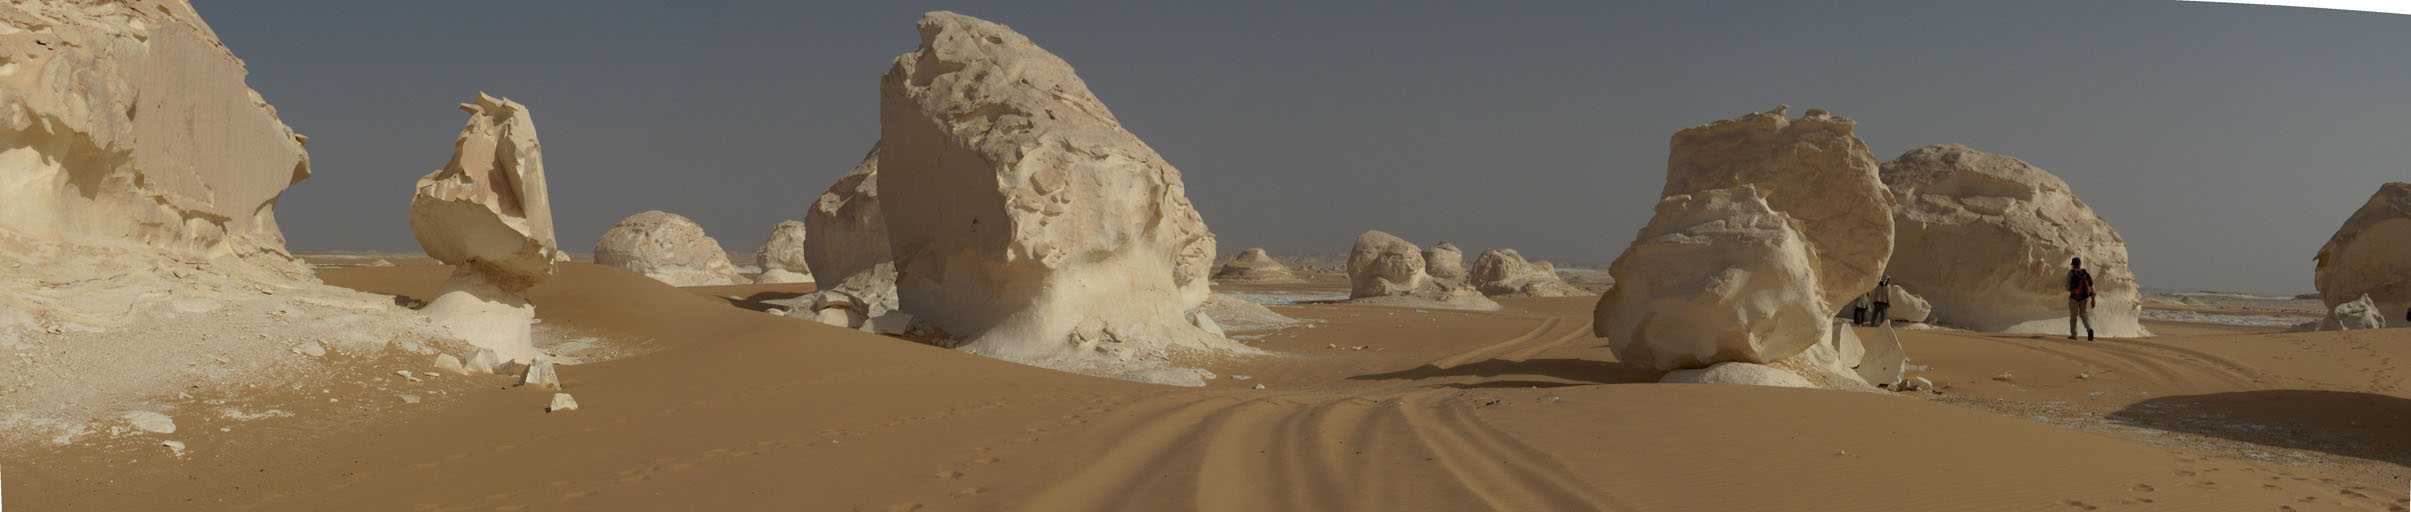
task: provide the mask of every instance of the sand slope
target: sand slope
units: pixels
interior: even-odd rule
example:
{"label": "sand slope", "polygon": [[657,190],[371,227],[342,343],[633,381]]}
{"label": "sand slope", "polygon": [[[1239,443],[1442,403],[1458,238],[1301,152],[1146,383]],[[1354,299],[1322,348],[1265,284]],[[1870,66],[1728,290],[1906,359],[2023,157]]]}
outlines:
{"label": "sand slope", "polygon": [[[1939,397],[1700,385],[1648,385],[1657,375],[1618,364],[1588,331],[1589,298],[1511,299],[1498,314],[1321,304],[1274,307],[1321,324],[1271,333],[1256,344],[1281,356],[1208,363],[1221,377],[1204,388],[1173,388],[1063,374],[747,310],[722,297],[800,292],[776,287],[672,288],[624,271],[579,264],[530,292],[545,325],[668,347],[634,358],[562,368],[562,376],[584,410],[546,415],[544,392],[504,388],[501,378],[457,380],[458,396],[368,422],[301,421],[348,414],[345,403],[293,400],[296,419],[247,422],[226,433],[196,424],[183,460],[138,437],[7,453],[9,504],[28,510],[2079,510],[2400,510],[2403,469],[2403,380],[2393,369],[2411,345],[2397,334],[2194,334],[2094,346],[1944,332],[1904,332],[1904,343],[1949,389]],[[2261,421],[2303,410],[2284,388],[2353,395],[2360,408],[2331,411],[2326,431],[2375,446],[2346,454],[2254,443],[2266,452],[2332,454],[2255,460],[2209,445],[2148,440],[2189,435],[2173,427],[2103,427],[2002,413],[2020,405],[2078,401],[2091,391],[2126,393],[2084,413],[2099,418],[2155,401],[2247,393],[2194,406]],[[409,265],[324,271],[328,283],[405,296],[432,292],[444,276],[439,268]]]}

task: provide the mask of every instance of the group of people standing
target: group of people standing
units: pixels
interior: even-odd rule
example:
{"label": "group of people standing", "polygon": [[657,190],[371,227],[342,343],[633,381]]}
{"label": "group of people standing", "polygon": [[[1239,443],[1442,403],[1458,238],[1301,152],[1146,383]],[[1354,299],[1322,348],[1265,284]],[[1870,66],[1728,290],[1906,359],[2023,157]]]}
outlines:
{"label": "group of people standing", "polygon": [[1888,311],[1890,304],[1890,278],[1888,275],[1881,278],[1874,289],[1858,297],[1853,304],[1853,320],[1855,325],[1870,326],[1879,326],[1889,322]]}

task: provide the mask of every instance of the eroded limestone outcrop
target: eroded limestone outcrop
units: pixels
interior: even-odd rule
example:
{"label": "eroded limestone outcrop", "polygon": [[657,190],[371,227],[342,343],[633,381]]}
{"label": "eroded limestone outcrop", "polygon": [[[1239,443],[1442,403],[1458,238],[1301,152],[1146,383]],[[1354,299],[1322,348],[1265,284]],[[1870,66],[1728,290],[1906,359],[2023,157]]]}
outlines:
{"label": "eroded limestone outcrop", "polygon": [[2411,308],[2411,182],[2386,183],[2344,222],[2322,247],[2315,260],[2315,285],[2324,304],[2332,309],[2366,296],[2379,316],[2385,319],[2402,318],[2405,311]]}
{"label": "eroded limestone outcrop", "polygon": [[768,238],[755,254],[756,264],[761,273],[754,280],[758,284],[806,283],[814,282],[806,255],[808,245],[806,223],[790,220],[776,225]]}
{"label": "eroded limestone outcrop", "polygon": [[1296,282],[1300,280],[1290,268],[1273,258],[1262,248],[1251,248],[1242,252],[1226,263],[1214,274],[1213,279],[1235,282],[1263,283]]}
{"label": "eroded limestone outcrop", "polygon": [[472,345],[491,350],[505,360],[527,362],[540,356],[530,336],[535,309],[524,299],[524,291],[553,275],[556,263],[568,260],[555,243],[541,148],[530,111],[516,102],[480,93],[459,108],[471,115],[455,142],[453,158],[440,169],[419,180],[411,201],[410,218],[413,235],[429,256],[455,268],[450,278],[422,311]]}
{"label": "eroded limestone outcrop", "polygon": [[2149,336],[2140,322],[2139,284],[2129,265],[2126,244],[2116,230],[2076,196],[2064,180],[2017,158],[1983,152],[1957,144],[1916,148],[1883,165],[1882,177],[1896,196],[1897,247],[1889,268],[1895,283],[1917,290],[1931,305],[1933,315],[1948,325],[1979,331],[2066,334],[2068,313],[2067,274],[2071,258],[2080,258],[2093,277],[2098,298],[2089,319],[2099,337]]}
{"label": "eroded limestone outcrop", "polygon": [[886,222],[880,205],[878,183],[878,164],[879,146],[875,144],[869,153],[848,173],[830,185],[807,209],[805,225],[816,241],[805,246],[805,258],[816,282],[831,283],[846,281],[854,275],[882,264],[892,264]]}
{"label": "eroded limestone outcrop", "polygon": [[1497,296],[1562,297],[1587,296],[1591,293],[1567,283],[1557,274],[1554,266],[1547,262],[1530,262],[1514,249],[1492,249],[1479,255],[1470,273],[1471,284],[1486,295]]}
{"label": "eroded limestone outcrop", "polygon": [[1723,362],[1772,363],[1798,354],[1828,337],[1830,312],[1820,296],[1812,249],[1792,218],[1774,210],[1754,185],[1742,186],[1669,196],[1659,201],[1654,216],[1609,268],[1617,284],[1601,299],[1594,322],[1595,333],[1606,338],[1619,360],[1669,370],[1704,367]]}
{"label": "eroded limestone outcrop", "polygon": [[1420,249],[1410,242],[1386,232],[1375,230],[1361,234],[1352,247],[1346,266],[1351,284],[1350,303],[1429,308],[1484,310],[1497,310],[1500,306],[1461,281],[1436,278],[1428,274],[1428,263]]}
{"label": "eroded limestone outcrop", "polygon": [[728,260],[727,254],[718,241],[707,234],[699,224],[683,216],[659,210],[649,210],[626,218],[607,230],[598,242],[594,252],[595,263],[625,269],[674,286],[711,286],[749,283]]}

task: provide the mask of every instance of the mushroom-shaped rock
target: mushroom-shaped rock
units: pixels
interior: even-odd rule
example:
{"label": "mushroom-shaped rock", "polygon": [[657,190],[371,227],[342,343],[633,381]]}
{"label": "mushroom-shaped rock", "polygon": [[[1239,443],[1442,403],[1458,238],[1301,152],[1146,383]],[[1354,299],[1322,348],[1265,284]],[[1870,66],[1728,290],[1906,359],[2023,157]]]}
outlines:
{"label": "mushroom-shaped rock", "polygon": [[1889,285],[1886,292],[1889,296],[1888,316],[1893,320],[1912,322],[1925,322],[1931,317],[1932,305],[1926,300],[1911,293],[1905,288],[1897,284]]}
{"label": "mushroom-shaped rock", "polygon": [[409,216],[414,236],[429,256],[455,268],[451,276],[423,311],[462,339],[512,361],[529,361],[538,355],[530,336],[534,310],[522,297],[525,290],[553,275],[555,263],[568,260],[555,243],[541,149],[530,112],[521,104],[481,93],[471,102],[459,106],[471,116],[455,142],[454,157],[443,167],[418,181]]}
{"label": "mushroom-shaped rock", "polygon": [[1755,113],[1681,130],[1672,137],[1667,175],[1661,198],[1749,184],[1755,185],[1769,207],[1796,220],[1796,229],[1811,248],[1811,269],[1817,274],[1821,298],[1834,309],[1875,287],[1893,250],[1892,197],[1878,176],[1878,160],[1854,134],[1855,121],[1817,109],[1810,109],[1801,118],[1789,119],[1780,108],[1771,112]]}
{"label": "mushroom-shaped rock", "polygon": [[1883,165],[1883,177],[1900,203],[1895,211],[1898,245],[1888,270],[1895,283],[1914,289],[1931,304],[1932,314],[1947,324],[1978,331],[2065,334],[2069,312],[2066,286],[2070,260],[2079,257],[2095,282],[2097,305],[2088,319],[2099,336],[2130,337],[2150,335],[2140,323],[2139,285],[2128,263],[2126,242],[2110,224],[2096,215],[2061,179],[2022,160],[1951,144],[1916,148]]}
{"label": "mushroom-shaped rock", "polygon": [[759,284],[805,283],[814,281],[806,256],[807,231],[805,222],[789,220],[782,222],[774,227],[769,237],[755,254],[757,266],[762,272],[754,281]]}
{"label": "mushroom-shaped rock", "polygon": [[674,286],[706,286],[748,283],[730,262],[724,249],[696,223],[686,217],[658,210],[648,210],[624,219],[605,232],[594,250],[595,263],[625,269]]}
{"label": "mushroom-shaped rock", "polygon": [[1595,331],[1609,339],[1611,349],[1621,361],[1664,369],[1697,368],[1728,361],[1769,363],[1798,354],[1827,337],[1830,309],[1820,296],[1812,249],[1790,217],[1774,210],[1753,185],[1665,197],[1657,204],[1654,216],[1609,268],[1617,284],[1604,295],[1595,313]]}
{"label": "mushroom-shaped rock", "polygon": [[1441,241],[1422,251],[1427,273],[1433,278],[1462,282],[1468,273],[1464,263],[1463,251],[1449,241]]}
{"label": "mushroom-shaped rock", "polygon": [[1258,352],[1195,326],[1187,315],[1206,299],[1216,240],[1186,196],[1180,172],[1122,125],[1066,62],[1003,25],[947,12],[932,12],[919,20],[920,46],[896,58],[881,83],[881,141],[877,157],[878,188],[903,311],[956,338],[963,350],[1017,362],[1160,382],[1202,385],[1202,377],[1193,370],[1160,367],[1175,351]]}
{"label": "mushroom-shaped rock", "polygon": [[2366,296],[2384,318],[2395,318],[2411,307],[2411,182],[2392,182],[2384,185],[2335,232],[2317,255],[2314,279],[2323,303],[2331,309]]}
{"label": "mushroom-shaped rock", "polygon": [[1534,263],[1527,260],[1514,249],[1493,249],[1480,254],[1470,272],[1472,285],[1486,295],[1500,296],[1563,297],[1591,295],[1590,293],[1567,283],[1556,273],[1554,266],[1545,262]]}
{"label": "mushroom-shaped rock", "polygon": [[1213,279],[1237,282],[1266,283],[1271,282],[1295,282],[1300,280],[1295,273],[1285,265],[1269,256],[1263,248],[1251,248],[1242,252],[1226,263],[1214,274]]}
{"label": "mushroom-shaped rock", "polygon": [[878,185],[879,147],[876,143],[869,153],[847,174],[829,186],[807,209],[805,224],[815,240],[804,247],[805,256],[816,282],[829,283],[845,281],[855,274],[892,261],[885,218],[881,210]]}

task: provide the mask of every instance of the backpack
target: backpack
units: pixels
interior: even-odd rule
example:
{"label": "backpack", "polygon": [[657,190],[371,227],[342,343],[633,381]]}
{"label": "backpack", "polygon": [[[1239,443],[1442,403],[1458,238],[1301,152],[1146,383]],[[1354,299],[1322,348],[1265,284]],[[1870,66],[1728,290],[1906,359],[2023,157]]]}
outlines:
{"label": "backpack", "polygon": [[2091,299],[2094,295],[2092,278],[2086,270],[2076,269],[2071,272],[2071,298],[2077,300]]}

